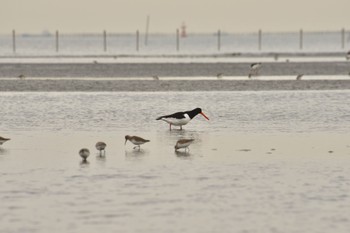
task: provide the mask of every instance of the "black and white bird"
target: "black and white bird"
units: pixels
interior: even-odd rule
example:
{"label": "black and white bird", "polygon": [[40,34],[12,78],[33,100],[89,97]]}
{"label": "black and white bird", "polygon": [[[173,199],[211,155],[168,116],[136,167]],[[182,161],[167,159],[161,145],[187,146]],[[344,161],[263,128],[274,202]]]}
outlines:
{"label": "black and white bird", "polygon": [[84,163],[85,161],[86,163],[88,156],[89,158],[90,152],[87,148],[82,148],[79,152],[79,154],[82,158]]}
{"label": "black and white bird", "polygon": [[178,149],[185,148],[185,152],[187,150],[190,144],[193,144],[191,143],[195,140],[193,139],[179,139],[174,147],[176,152]]}
{"label": "black and white bird", "polygon": [[207,120],[209,120],[209,118],[203,113],[201,108],[196,108],[190,111],[181,112],[177,112],[172,114],[159,117],[155,120],[162,120],[168,123],[171,131],[171,125],[180,126],[180,130],[182,130],[182,126],[185,125],[191,121],[196,115],[200,114]]}
{"label": "black and white bird", "polygon": [[248,76],[250,79],[252,75],[258,75],[258,73],[262,65],[262,63],[252,63],[250,66],[250,71]]}
{"label": "black and white bird", "polygon": [[133,136],[127,135],[125,137],[125,145],[128,140],[135,145],[137,145],[134,148],[134,149],[137,148],[140,150],[140,145],[141,145],[147,142],[150,142],[150,140],[147,140],[137,136]]}
{"label": "black and white bird", "polygon": [[105,154],[106,143],[102,142],[97,142],[95,146],[96,148],[100,153],[101,156],[102,154],[102,150],[104,153]]}

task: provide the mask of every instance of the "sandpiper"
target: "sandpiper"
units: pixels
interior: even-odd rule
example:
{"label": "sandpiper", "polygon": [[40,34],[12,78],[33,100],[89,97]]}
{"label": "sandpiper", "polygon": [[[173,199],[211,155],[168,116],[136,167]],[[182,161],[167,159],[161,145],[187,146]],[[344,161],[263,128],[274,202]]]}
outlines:
{"label": "sandpiper", "polygon": [[100,152],[100,155],[102,155],[102,150],[104,153],[105,154],[106,143],[102,142],[97,142],[95,146],[97,150],[101,151]]}
{"label": "sandpiper", "polygon": [[223,77],[223,73],[219,73],[216,75],[217,79],[222,79]]}
{"label": "sandpiper", "polygon": [[185,148],[185,152],[187,148],[188,150],[188,146],[195,140],[193,139],[179,139],[174,147],[176,152],[178,149]]}
{"label": "sandpiper", "polygon": [[200,114],[208,120],[210,119],[203,113],[201,108],[196,108],[192,110],[184,112],[177,112],[173,114],[162,116],[157,118],[156,120],[162,120],[170,124],[170,129],[171,131],[171,125],[180,126],[180,130],[182,130],[182,126],[185,125],[193,119],[196,115]]}
{"label": "sandpiper", "polygon": [[140,151],[140,145],[141,145],[145,143],[150,141],[151,140],[147,140],[137,136],[133,136],[127,135],[125,137],[125,145],[128,140],[134,144],[135,145],[137,145],[134,148],[134,149],[138,147]]}
{"label": "sandpiper", "polygon": [[0,136],[0,145],[1,145],[7,141],[11,139],[9,138],[5,138]]}
{"label": "sandpiper", "polygon": [[79,155],[82,157],[83,161],[86,161],[90,154],[90,152],[87,148],[83,148],[79,151]]}
{"label": "sandpiper", "polygon": [[296,80],[301,80],[301,79],[303,76],[303,74],[298,74],[296,78]]}

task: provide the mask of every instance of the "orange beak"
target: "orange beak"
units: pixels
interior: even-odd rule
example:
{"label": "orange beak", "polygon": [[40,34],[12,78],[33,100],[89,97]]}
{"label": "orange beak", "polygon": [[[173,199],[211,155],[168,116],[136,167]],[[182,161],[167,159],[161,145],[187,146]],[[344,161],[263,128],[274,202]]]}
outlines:
{"label": "orange beak", "polygon": [[200,114],[205,118],[208,120],[210,119],[202,112]]}

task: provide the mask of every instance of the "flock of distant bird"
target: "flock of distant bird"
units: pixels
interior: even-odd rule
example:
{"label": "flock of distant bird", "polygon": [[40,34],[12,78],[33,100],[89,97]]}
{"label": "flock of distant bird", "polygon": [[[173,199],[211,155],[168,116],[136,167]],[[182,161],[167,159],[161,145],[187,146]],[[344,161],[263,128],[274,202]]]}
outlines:
{"label": "flock of distant bird", "polygon": [[[252,63],[250,66],[250,71],[248,75],[248,78],[250,78],[254,75],[258,75],[258,73],[262,65],[262,63],[258,62],[260,63]],[[298,74],[296,78],[296,80],[301,80],[301,79],[303,76],[303,74]]]}
{"label": "flock of distant bird", "polygon": [[[182,130],[182,126],[190,122],[193,118],[199,114],[201,114],[205,119],[209,120],[209,118],[204,114],[200,108],[196,108],[190,111],[178,112],[168,115],[160,116],[155,120],[160,120],[164,121],[169,124],[170,131],[173,124],[175,126],[180,126],[180,130]],[[135,145],[134,149],[138,149],[140,152],[140,146],[145,143],[150,142],[150,140],[145,139],[138,136],[134,136],[126,135],[125,138],[125,145],[129,141]],[[182,138],[177,141],[174,147],[176,151],[183,148],[186,152],[189,146],[194,140],[193,138]],[[100,153],[100,156],[105,155],[105,149],[107,145],[105,142],[98,141],[95,146]],[[90,153],[89,149],[83,147],[79,152],[79,154],[83,160],[83,162],[87,162],[87,158],[89,157]],[[0,136],[0,146],[11,138],[5,138]]]}
{"label": "flock of distant bird", "polygon": [[[253,75],[254,76],[257,76],[262,65],[262,63],[260,62],[258,63],[253,63],[250,65],[250,69],[248,74],[248,78],[251,79]],[[219,73],[216,75],[218,79],[221,79],[224,75],[223,73]],[[24,74],[20,74],[20,75],[16,76],[21,79],[25,79],[25,75]],[[303,75],[304,74],[298,74],[296,78],[296,80],[300,80]],[[159,76],[155,75],[151,78],[153,78],[153,80],[159,80]],[[349,52],[349,60],[350,58],[350,50]],[[93,62],[96,63],[96,61]],[[349,74],[350,76],[350,73]]]}
{"label": "flock of distant bird", "polygon": [[[248,78],[251,79],[253,75],[254,76],[258,76],[259,74],[259,70],[261,69],[262,65],[262,63],[260,62],[258,63],[253,63],[250,65],[250,69],[248,74]],[[222,79],[224,75],[223,73],[219,73],[216,75],[218,79]],[[303,74],[298,74],[296,78],[296,80],[301,80],[301,79],[303,76]]]}

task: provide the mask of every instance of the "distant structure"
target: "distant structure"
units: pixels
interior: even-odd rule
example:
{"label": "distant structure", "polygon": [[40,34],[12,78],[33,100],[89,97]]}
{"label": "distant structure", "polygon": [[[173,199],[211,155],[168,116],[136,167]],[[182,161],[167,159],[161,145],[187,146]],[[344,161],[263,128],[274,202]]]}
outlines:
{"label": "distant structure", "polygon": [[188,37],[187,36],[186,27],[185,23],[182,23],[181,28],[181,34],[180,34],[182,38]]}

